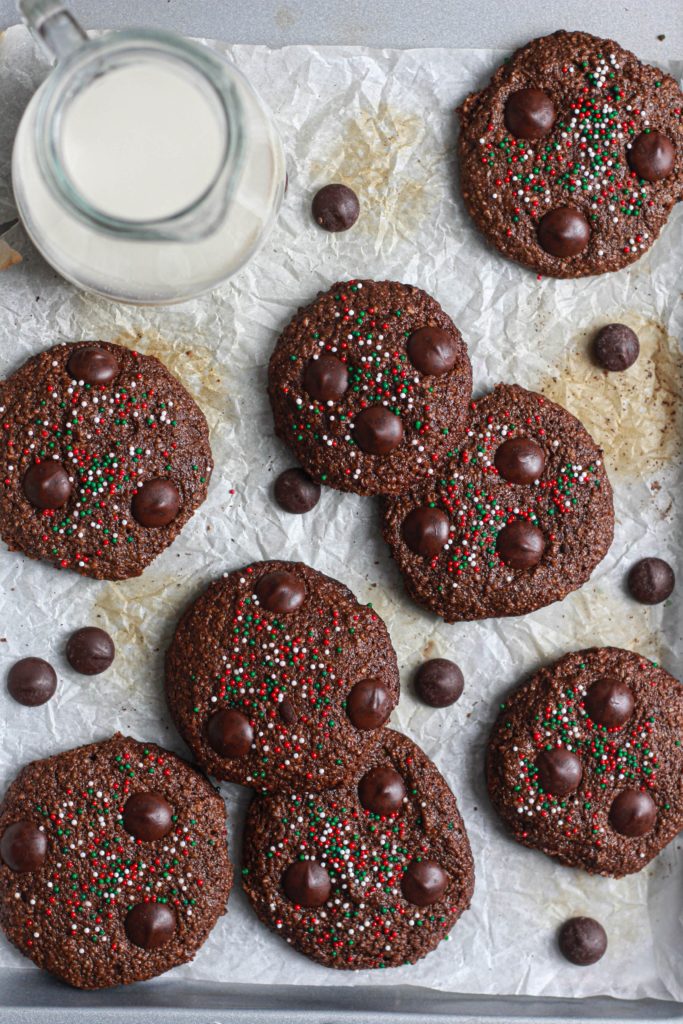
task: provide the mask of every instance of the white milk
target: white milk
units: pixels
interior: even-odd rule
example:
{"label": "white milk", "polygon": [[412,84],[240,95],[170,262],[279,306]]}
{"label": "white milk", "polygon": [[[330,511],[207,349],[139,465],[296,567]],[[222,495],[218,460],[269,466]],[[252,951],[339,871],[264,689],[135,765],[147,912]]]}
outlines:
{"label": "white milk", "polygon": [[[233,66],[226,66],[241,107],[241,163],[230,184],[229,201],[217,223],[201,235],[184,230],[174,237],[140,239],[135,233],[111,233],[79,215],[49,186],[42,172],[36,142],[36,114],[44,84],[32,98],[16,135],[11,176],[22,221],[39,250],[60,273],[81,287],[115,299],[144,304],[178,302],[216,286],[240,268],[262,242],[278,211],[285,185],[285,162],[281,144],[270,118],[251,87]],[[167,217],[186,208],[204,193],[221,166],[226,137],[225,116],[211,85],[191,67],[175,61],[150,58],[121,64],[92,79],[64,108],[56,144],[67,180],[99,212],[132,225]]]}
{"label": "white milk", "polygon": [[168,62],[152,61],[118,67],[91,81],[70,103],[64,115],[61,133],[61,158],[68,176],[80,195],[99,211],[115,218],[140,221],[166,218],[191,205],[207,190],[222,164],[227,126],[217,99],[202,83]]}

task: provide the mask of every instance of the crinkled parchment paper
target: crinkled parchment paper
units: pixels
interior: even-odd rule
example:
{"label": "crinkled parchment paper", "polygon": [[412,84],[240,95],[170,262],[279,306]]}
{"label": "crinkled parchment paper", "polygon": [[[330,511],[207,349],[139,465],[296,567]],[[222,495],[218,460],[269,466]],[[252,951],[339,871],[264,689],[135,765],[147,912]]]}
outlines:
{"label": "crinkled parchment paper", "polygon": [[[680,430],[683,210],[676,212],[655,248],[631,268],[612,275],[575,281],[544,280],[498,257],[475,232],[456,193],[454,163],[455,105],[497,67],[501,54],[470,50],[367,51],[355,48],[233,46],[212,43],[243,70],[274,111],[289,157],[289,191],[278,224],[258,257],[212,296],[175,308],[143,311],[84,295],[65,283],[38,257],[18,224],[4,239],[24,260],[0,273],[0,373],[10,373],[31,354],[61,339],[112,339],[160,356],[194,394],[209,419],[216,466],[208,500],[175,543],[137,580],[114,584],[84,579],[0,550],[3,673],[12,660],[32,653],[52,660],[60,674],[58,695],[41,709],[22,709],[1,692],[0,786],[6,785],[24,762],[108,735],[116,728],[186,753],[166,714],[162,690],[162,656],[180,609],[215,575],[261,557],[299,558],[345,582],[385,618],[398,652],[405,686],[393,723],[423,745],[455,790],[471,837],[478,876],[473,904],[446,942],[416,966],[354,976],[310,964],[257,923],[237,885],[224,917],[193,964],[178,969],[173,977],[261,983],[422,985],[456,992],[683,998],[682,852],[677,841],[639,875],[614,882],[563,868],[509,840],[487,804],[482,753],[501,696],[539,665],[582,646],[612,644],[641,651],[682,678],[680,598],[653,608],[637,605],[624,594],[624,575],[635,558],[654,553],[676,563],[680,538]],[[326,490],[316,511],[301,519],[281,513],[270,497],[274,476],[293,461],[274,438],[265,385],[267,359],[279,331],[297,307],[343,276],[388,277],[420,285],[434,295],[458,324],[470,348],[478,394],[502,379],[542,390],[577,414],[603,446],[615,493],[618,526],[613,547],[588,584],[564,601],[521,618],[448,626],[409,602],[378,532],[376,502]],[[8,170],[11,138],[20,112],[47,67],[22,29],[11,29],[0,42],[0,225],[14,216]],[[448,655],[461,665],[467,682],[463,698],[451,709],[433,711],[417,704],[410,691],[409,676],[423,657]],[[554,949],[553,931],[566,916],[589,913],[601,919],[609,934],[609,953],[591,970],[569,968]],[[599,325],[623,320],[639,331],[641,358],[626,374],[605,375],[590,366],[586,343]],[[70,629],[99,623],[114,635],[119,653],[111,670],[97,678],[76,677],[62,653]],[[309,203],[316,186],[339,179],[352,185],[361,196],[362,216],[352,231],[336,236],[321,232],[310,219]],[[226,784],[234,858],[239,861],[239,823],[249,794]],[[24,958],[0,940],[0,967],[24,967]]]}

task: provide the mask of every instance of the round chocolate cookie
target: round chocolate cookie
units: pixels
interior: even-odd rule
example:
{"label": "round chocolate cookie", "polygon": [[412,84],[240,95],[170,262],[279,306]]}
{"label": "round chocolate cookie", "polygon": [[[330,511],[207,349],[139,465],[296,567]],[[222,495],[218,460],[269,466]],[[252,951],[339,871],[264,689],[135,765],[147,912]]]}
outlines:
{"label": "round chocolate cookie", "polygon": [[281,334],[269,363],[269,391],[276,431],[314,480],[338,489],[366,495],[403,493],[415,480],[432,475],[434,466],[463,431],[472,387],[471,365],[459,331],[434,299],[418,288],[394,282],[341,281],[299,312]]}
{"label": "round chocolate cookie", "polygon": [[614,42],[579,32],[559,31],[523,46],[495,73],[488,87],[467,97],[459,111],[461,123],[459,147],[462,192],[467,207],[479,229],[502,254],[549,277],[571,278],[617,270],[637,260],[654,243],[675,203],[683,198],[683,95],[674,78],[642,62]]}
{"label": "round chocolate cookie", "polygon": [[491,802],[521,844],[538,849],[566,865],[581,868],[590,873],[619,877],[641,870],[683,829],[683,686],[667,672],[638,654],[610,647],[579,651],[565,656],[521,685],[504,705],[489,741],[487,771]]}
{"label": "round chocolate cookie", "polygon": [[116,734],[109,740],[78,748],[27,765],[9,788],[0,809],[0,924],[11,942],[38,965],[78,988],[95,989],[148,979],[193,958],[226,908],[233,872],[228,856],[224,801],[210,783],[186,762],[158,747]]}
{"label": "round chocolate cookie", "polygon": [[290,787],[324,789],[344,783],[380,741],[383,727],[399,698],[399,676],[396,658],[385,624],[370,606],[360,605],[346,586],[300,563],[273,561],[256,563],[218,579],[184,612],[166,656],[166,691],[172,717],[200,765],[217,778],[245,784],[265,792]]}
{"label": "round chocolate cookie", "polygon": [[361,764],[347,787],[321,793],[283,791],[267,797],[255,797],[248,811],[244,844],[243,885],[258,917],[296,949],[325,966],[344,969],[391,967],[415,962],[437,946],[469,906],[474,886],[474,865],[467,835],[454,797],[443,777],[424,752],[406,737],[390,729],[383,731],[380,744]]}
{"label": "round chocolate cookie", "polygon": [[0,433],[0,532],[9,548],[91,577],[115,580],[136,576],[172,542],[206,496],[213,464],[206,420],[190,395],[158,360],[114,344],[99,341],[57,345],[33,357],[0,386],[0,411],[4,428]]}
{"label": "round chocolate cookie", "polygon": [[[449,622],[525,614],[565,597],[584,583],[609,549],[613,536],[614,521],[612,493],[602,462],[602,452],[579,422],[569,412],[540,395],[514,385],[501,384],[474,404],[468,433],[435,478],[399,497],[384,501],[384,533],[411,597]],[[434,525],[438,518],[438,547]]]}

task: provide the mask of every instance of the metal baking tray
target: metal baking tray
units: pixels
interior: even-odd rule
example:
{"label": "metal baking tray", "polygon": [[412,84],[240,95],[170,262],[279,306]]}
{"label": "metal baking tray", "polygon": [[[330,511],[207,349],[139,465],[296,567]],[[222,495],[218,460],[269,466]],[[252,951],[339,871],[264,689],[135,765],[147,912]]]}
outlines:
{"label": "metal baking tray", "polygon": [[[487,1024],[523,1024],[607,1021],[645,1023],[683,1021],[683,1005],[665,1000],[619,1000],[606,996],[583,999],[566,999],[452,994],[411,986],[380,987],[276,986],[174,981],[172,974],[149,983],[98,992],[80,992],[31,967],[0,974],[0,1024],[211,1024]],[[435,46],[495,47],[508,50],[532,37],[559,28],[580,28],[605,36],[616,36],[624,45],[651,57],[671,58],[683,55],[683,21],[678,0],[658,0],[658,4],[639,4],[629,10],[621,4],[595,4],[588,0],[547,0],[540,8],[535,0],[516,0],[513,13],[507,0],[491,0],[475,5],[466,0],[422,0],[418,5],[399,0],[356,1],[342,18],[338,0],[234,0],[229,5],[198,0],[102,0],[71,0],[72,9],[87,28],[121,27],[142,23],[174,29],[189,35],[277,46],[298,43],[359,44],[390,47]],[[15,0],[0,0],[0,30],[17,22]]]}

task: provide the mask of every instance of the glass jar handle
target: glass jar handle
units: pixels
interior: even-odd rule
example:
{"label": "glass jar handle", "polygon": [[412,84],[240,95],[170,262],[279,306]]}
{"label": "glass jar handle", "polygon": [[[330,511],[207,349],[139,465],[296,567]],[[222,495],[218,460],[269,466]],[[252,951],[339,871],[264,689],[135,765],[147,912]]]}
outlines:
{"label": "glass jar handle", "polygon": [[69,10],[58,0],[18,0],[18,7],[25,23],[49,55],[57,60],[63,59],[86,42],[88,37]]}

